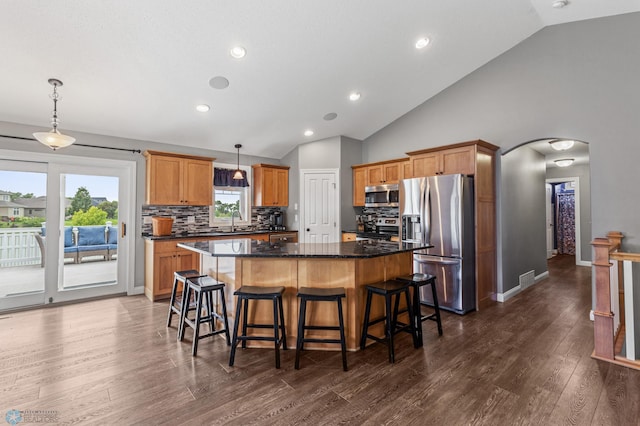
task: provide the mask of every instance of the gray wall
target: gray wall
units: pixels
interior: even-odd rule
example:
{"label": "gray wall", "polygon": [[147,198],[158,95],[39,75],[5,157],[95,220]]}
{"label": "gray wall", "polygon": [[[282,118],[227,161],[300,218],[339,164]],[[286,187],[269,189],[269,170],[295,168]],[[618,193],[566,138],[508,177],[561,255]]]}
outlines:
{"label": "gray wall", "polygon": [[341,144],[340,166],[341,194],[340,206],[341,218],[341,230],[356,229],[355,213],[353,207],[353,182],[352,165],[362,163],[362,142],[358,140],[346,137],[341,137]]}
{"label": "gray wall", "polygon": [[[100,149],[77,146],[72,146],[59,151],[65,155],[72,156],[125,160],[136,162],[136,186],[137,199],[135,207],[136,223],[133,235],[137,236],[134,263],[135,267],[134,286],[139,287],[144,285],[144,244],[141,235],[142,229],[141,222],[142,206],[144,202],[145,190],[145,158],[140,154],[104,149]],[[65,133],[71,134],[77,139],[76,143],[131,149],[154,150],[205,156],[216,158],[216,162],[236,164],[237,158],[236,152],[224,152],[158,143],[77,132],[70,129],[65,129]],[[0,149],[25,152],[24,160],[29,161],[28,152],[44,153],[51,153],[52,151],[36,141],[20,140],[0,137]],[[0,121],[0,135],[4,135],[31,138],[34,131],[39,129],[30,126]],[[240,154],[240,163],[246,165],[261,163],[280,164],[280,160],[262,157],[247,156]]]}
{"label": "gray wall", "polygon": [[519,284],[519,276],[534,269],[536,276],[547,271],[546,257],[545,172],[545,160],[544,156],[528,147],[524,146],[510,152],[501,158],[501,190],[500,207],[503,229],[501,237],[502,259],[510,259],[502,264],[502,293],[506,292]]}
{"label": "gray wall", "polygon": [[[640,252],[640,223],[637,219],[640,189],[633,177],[640,155],[640,121],[636,118],[640,107],[640,42],[640,12],[548,27],[540,31],[370,137],[364,141],[364,160],[369,162],[398,157],[407,151],[481,138],[502,147],[503,152],[526,141],[549,137],[565,137],[588,142],[590,148],[592,237],[601,237],[611,230],[621,230],[626,236],[623,245],[626,250]],[[504,253],[503,266],[516,259],[509,253]],[[510,232],[504,225],[499,223],[500,232]]]}
{"label": "gray wall", "polygon": [[579,178],[580,214],[580,236],[581,260],[587,262],[592,261],[592,250],[591,243],[592,239],[591,230],[592,226],[591,211],[591,182],[589,165],[574,165],[562,168],[558,167],[549,167],[546,172],[546,178],[550,179],[557,178],[575,177]]}
{"label": "gray wall", "polygon": [[290,166],[289,175],[289,204],[285,211],[286,225],[288,229],[301,231],[299,224],[299,207],[300,191],[299,184],[300,180],[299,165],[299,155],[298,148],[291,151],[282,159],[282,164]]}

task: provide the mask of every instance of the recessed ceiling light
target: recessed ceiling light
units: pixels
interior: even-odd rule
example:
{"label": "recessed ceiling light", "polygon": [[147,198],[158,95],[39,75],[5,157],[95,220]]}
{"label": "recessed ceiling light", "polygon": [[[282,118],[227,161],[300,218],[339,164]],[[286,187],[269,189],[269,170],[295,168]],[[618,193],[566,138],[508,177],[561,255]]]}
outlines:
{"label": "recessed ceiling light", "polygon": [[304,135],[308,137],[313,135],[315,133],[311,130],[305,130]]}
{"label": "recessed ceiling light", "polygon": [[564,159],[554,160],[554,161],[558,167],[567,167],[571,165],[574,161],[574,159],[570,158],[572,159]]}
{"label": "recessed ceiling light", "polygon": [[422,49],[426,47],[430,42],[430,39],[425,37],[426,38],[421,38],[416,41],[415,45],[416,49]]}
{"label": "recessed ceiling light", "polygon": [[557,0],[552,3],[552,7],[555,8],[563,8],[569,4],[570,3],[566,0]]}
{"label": "recessed ceiling light", "polygon": [[230,55],[234,58],[239,59],[243,58],[246,54],[246,50],[244,47],[240,46],[234,46],[230,51]]}
{"label": "recessed ceiling light", "polygon": [[201,104],[196,106],[196,110],[199,112],[207,112],[210,110],[210,106],[205,104]]}
{"label": "recessed ceiling light", "polygon": [[350,92],[349,99],[352,101],[356,101],[360,99],[361,98],[361,94],[358,92],[352,92],[351,94]]}
{"label": "recessed ceiling light", "polygon": [[575,141],[571,140],[555,140],[549,142],[551,146],[554,150],[561,151],[567,150],[573,147]]}
{"label": "recessed ceiling light", "polygon": [[333,112],[332,112],[324,115],[323,119],[326,121],[330,121],[335,119],[336,117],[337,119],[337,113]]}
{"label": "recessed ceiling light", "polygon": [[229,85],[229,80],[226,78],[222,76],[218,76],[211,78],[209,81],[209,85],[213,88],[221,90],[227,88]]}

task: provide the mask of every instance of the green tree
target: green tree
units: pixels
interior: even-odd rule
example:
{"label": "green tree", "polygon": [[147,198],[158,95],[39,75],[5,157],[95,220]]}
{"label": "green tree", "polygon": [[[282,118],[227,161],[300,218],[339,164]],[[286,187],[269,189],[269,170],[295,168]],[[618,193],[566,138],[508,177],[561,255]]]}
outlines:
{"label": "green tree", "polygon": [[87,211],[80,210],[74,213],[71,221],[73,226],[98,225],[102,225],[106,224],[107,214],[106,212],[92,205]]}
{"label": "green tree", "polygon": [[99,204],[97,207],[107,213],[107,218],[112,219],[117,219],[118,215],[118,202],[116,201],[107,201]]}
{"label": "green tree", "polygon": [[84,187],[80,187],[76,192],[72,200],[68,211],[68,215],[73,215],[77,212],[81,210],[87,212],[91,206],[91,197],[89,191]]}
{"label": "green tree", "polygon": [[10,192],[10,198],[12,202],[18,198],[34,198],[34,194],[32,193],[23,194],[19,192]]}

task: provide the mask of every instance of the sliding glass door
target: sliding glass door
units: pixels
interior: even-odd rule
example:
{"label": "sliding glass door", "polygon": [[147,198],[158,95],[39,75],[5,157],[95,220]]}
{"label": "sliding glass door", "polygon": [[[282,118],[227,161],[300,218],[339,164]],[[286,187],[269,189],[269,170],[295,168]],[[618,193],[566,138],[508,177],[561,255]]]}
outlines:
{"label": "sliding glass door", "polygon": [[44,162],[0,161],[0,311],[32,305],[52,303],[125,293],[133,287],[133,262],[129,260],[132,243],[127,232],[127,225],[133,222],[131,207],[134,203],[135,163],[104,160],[41,155],[46,158]]}

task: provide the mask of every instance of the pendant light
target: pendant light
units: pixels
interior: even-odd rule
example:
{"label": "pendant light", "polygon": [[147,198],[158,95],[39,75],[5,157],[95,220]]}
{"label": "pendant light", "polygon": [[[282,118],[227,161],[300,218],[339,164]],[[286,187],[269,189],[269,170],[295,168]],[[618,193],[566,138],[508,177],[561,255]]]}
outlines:
{"label": "pendant light", "polygon": [[244,176],[242,172],[239,167],[239,151],[242,146],[241,144],[236,144],[235,147],[237,150],[237,168],[233,176],[234,181],[235,180],[240,180],[244,179]]}
{"label": "pendant light", "polygon": [[52,78],[47,81],[53,86],[53,92],[50,96],[54,103],[53,115],[51,121],[53,128],[48,132],[39,132],[33,133],[33,136],[40,142],[55,151],[59,148],[63,148],[69,146],[75,142],[75,138],[60,133],[57,128],[59,122],[57,114],[57,103],[59,99],[59,96],[57,92],[57,87],[63,85],[62,81]]}

